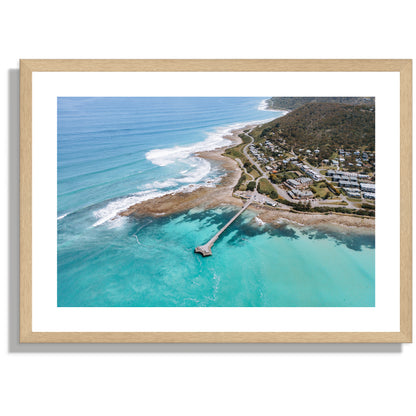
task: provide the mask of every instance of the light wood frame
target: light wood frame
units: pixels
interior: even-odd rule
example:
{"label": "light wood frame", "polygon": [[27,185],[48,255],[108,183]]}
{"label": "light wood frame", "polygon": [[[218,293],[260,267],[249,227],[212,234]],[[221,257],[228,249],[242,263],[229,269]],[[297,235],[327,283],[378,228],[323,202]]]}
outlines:
{"label": "light wood frame", "polygon": [[[20,60],[20,342],[25,343],[353,343],[397,343],[412,342],[412,158],[412,60],[407,60]],[[55,72],[57,71],[73,72],[84,71],[92,72],[191,71],[208,72],[239,71],[342,72],[349,71],[400,72],[400,153],[401,159],[400,178],[400,332],[222,332],[32,332],[32,129],[32,72]]]}

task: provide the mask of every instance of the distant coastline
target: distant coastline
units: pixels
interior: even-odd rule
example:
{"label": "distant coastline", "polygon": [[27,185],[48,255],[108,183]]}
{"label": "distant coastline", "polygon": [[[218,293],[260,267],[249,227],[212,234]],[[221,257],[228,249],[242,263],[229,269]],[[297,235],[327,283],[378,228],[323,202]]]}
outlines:
{"label": "distant coastline", "polygon": [[270,109],[276,111],[285,111],[289,112],[294,110],[306,104],[317,103],[328,103],[348,105],[375,106],[375,101],[374,97],[271,97],[271,98],[264,100],[265,104]]}
{"label": "distant coastline", "polygon": [[282,112],[284,113],[283,115],[287,114],[290,111],[286,109],[282,109],[272,108],[270,105],[269,99],[265,99],[263,100],[262,100],[258,107],[259,110],[266,111],[278,112]]}

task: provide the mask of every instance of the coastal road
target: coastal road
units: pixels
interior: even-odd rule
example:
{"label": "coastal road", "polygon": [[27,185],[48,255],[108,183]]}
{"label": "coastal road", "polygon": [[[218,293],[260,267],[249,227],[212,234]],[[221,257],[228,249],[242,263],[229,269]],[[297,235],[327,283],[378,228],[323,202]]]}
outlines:
{"label": "coastal road", "polygon": [[254,178],[251,174],[250,175],[247,171],[242,162],[239,158],[237,158],[235,159],[240,166],[240,167],[243,171],[244,173],[250,177],[253,182]]}
{"label": "coastal road", "polygon": [[291,198],[285,190],[270,181],[269,180],[266,172],[263,171],[263,170],[258,163],[254,160],[249,153],[248,149],[250,145],[254,143],[254,138],[250,135],[251,131],[245,134],[250,138],[251,142],[244,146],[243,151],[244,154],[250,162],[251,163],[255,166],[260,173],[261,175],[256,181],[256,187],[258,183],[258,181],[262,178],[264,178],[268,180],[276,191],[280,197],[290,202],[298,202],[298,201]]}

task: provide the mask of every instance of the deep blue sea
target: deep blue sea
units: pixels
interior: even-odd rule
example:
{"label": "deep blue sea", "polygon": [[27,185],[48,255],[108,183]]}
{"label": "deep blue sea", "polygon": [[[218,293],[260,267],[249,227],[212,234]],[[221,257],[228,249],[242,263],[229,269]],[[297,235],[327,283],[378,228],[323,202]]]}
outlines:
{"label": "deep blue sea", "polygon": [[263,110],[261,104],[264,97],[156,97],[125,98],[95,97],[88,98],[61,97],[57,101],[58,133],[58,306],[256,306],[375,306],[375,235],[346,232],[336,228],[324,229],[301,227],[285,223],[259,225],[254,211],[248,210],[227,230],[215,244],[212,257],[204,258],[193,252],[195,247],[205,242],[232,217],[236,207],[226,206],[207,211],[196,209],[171,216],[135,219],[116,215],[135,203],[176,191],[187,191],[199,186],[215,186],[224,173],[220,167],[194,155],[196,151],[213,149],[228,144],[223,134],[250,121],[267,120],[282,114]]}

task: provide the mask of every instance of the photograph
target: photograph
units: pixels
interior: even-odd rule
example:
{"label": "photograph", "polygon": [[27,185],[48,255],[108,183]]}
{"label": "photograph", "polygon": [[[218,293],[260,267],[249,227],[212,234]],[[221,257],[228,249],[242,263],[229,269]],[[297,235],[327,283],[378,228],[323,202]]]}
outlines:
{"label": "photograph", "polygon": [[141,97],[111,96],[58,96],[57,104],[57,307],[375,307],[376,135],[375,131],[376,97],[244,96],[145,96]]}
{"label": "photograph", "polygon": [[111,2],[78,0],[66,2],[16,0],[2,3],[2,85],[1,196],[2,338],[0,415],[11,416],[176,416],[384,416],[416,414],[415,388],[416,348],[413,342],[413,279],[414,229],[413,90],[416,25],[411,1],[337,3],[326,1],[131,1]]}

